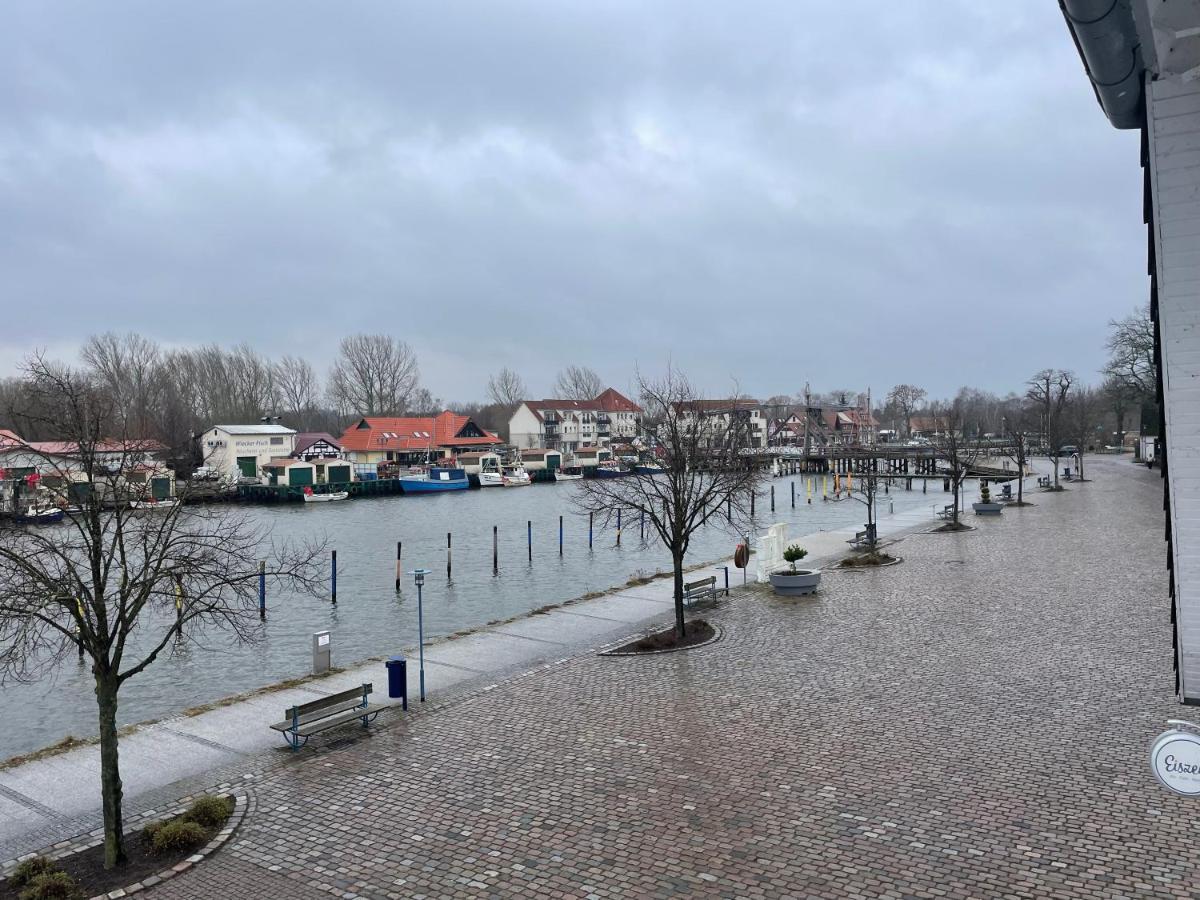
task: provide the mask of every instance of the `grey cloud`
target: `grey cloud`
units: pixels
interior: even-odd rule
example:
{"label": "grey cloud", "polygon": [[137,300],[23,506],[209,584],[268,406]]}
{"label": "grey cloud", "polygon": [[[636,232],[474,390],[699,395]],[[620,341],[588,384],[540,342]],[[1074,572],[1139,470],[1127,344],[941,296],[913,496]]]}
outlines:
{"label": "grey cloud", "polygon": [[508,364],[541,390],[563,364],[586,363],[622,386],[636,364],[652,370],[670,358],[719,391],[733,374],[747,391],[773,394],[803,385],[920,383],[943,395],[965,382],[1005,391],[1045,364],[1093,372],[1101,363],[1105,324],[1146,296],[1136,136],[1112,131],[1095,105],[1058,10],[1045,3],[931,3],[788,3],[160,4],[18,6],[0,43],[0,285],[13,328],[0,341],[0,361],[31,344],[66,344],[98,329],[136,329],[169,342],[249,340],[271,353],[302,353],[323,368],[338,334],[364,328],[394,331],[417,347],[427,384],[442,398],[481,397],[488,372]]}

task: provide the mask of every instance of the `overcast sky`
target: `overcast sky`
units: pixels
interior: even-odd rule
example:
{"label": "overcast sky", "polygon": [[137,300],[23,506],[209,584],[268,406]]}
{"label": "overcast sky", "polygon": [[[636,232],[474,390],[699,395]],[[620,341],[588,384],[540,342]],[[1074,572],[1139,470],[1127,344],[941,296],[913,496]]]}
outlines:
{"label": "overcast sky", "polygon": [[68,357],[89,332],[136,330],[169,344],[248,341],[269,354],[301,353],[323,370],[343,333],[390,331],[416,348],[425,384],[442,399],[482,398],[489,372],[509,365],[544,395],[561,365],[585,363],[625,390],[636,366],[655,371],[669,358],[717,394],[736,381],[754,395],[838,387],[884,390],[911,381],[943,396],[966,384],[1007,392],[1043,366],[1069,367],[1091,377],[1102,363],[1106,324],[1147,299],[1137,133],[1112,130],[1096,103],[1057,5],[1047,0],[890,2],[511,2],[49,3],[31,0],[7,5],[0,46],[0,373],[36,345]]}

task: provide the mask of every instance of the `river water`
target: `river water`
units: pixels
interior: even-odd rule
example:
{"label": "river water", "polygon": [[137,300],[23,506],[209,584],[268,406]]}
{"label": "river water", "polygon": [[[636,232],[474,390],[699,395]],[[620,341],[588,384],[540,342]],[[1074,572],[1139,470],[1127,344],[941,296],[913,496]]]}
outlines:
{"label": "river water", "polygon": [[[616,546],[615,526],[596,523],[592,548],[588,547],[588,518],[572,501],[577,485],[561,482],[514,489],[489,489],[426,495],[367,498],[332,504],[296,504],[238,508],[277,538],[326,536],[338,557],[338,604],[308,596],[270,596],[265,639],[253,645],[235,645],[220,634],[161,658],[123,686],[119,716],[121,725],[165,717],[190,707],[310,672],[312,632],[331,630],[335,665],[346,666],[365,658],[398,652],[416,644],[416,593],[411,576],[405,575],[401,594],[394,591],[396,541],[403,541],[403,569],[432,569],[424,590],[424,621],[427,640],[529,612],[535,608],[622,585],[633,576],[669,569],[669,556],[657,540],[640,541],[637,516],[625,520],[621,547]],[[88,670],[73,659],[36,684],[6,684],[0,690],[0,759],[46,746],[66,736],[89,737],[96,733],[96,705]],[[787,522],[794,537],[863,522],[866,508],[859,502],[821,503],[818,477],[813,505],[805,504],[805,477],[775,479],[776,512],[772,515],[766,491],[756,504],[761,531],[772,522]],[[717,517],[694,536],[687,560],[692,564],[730,556],[738,540]],[[884,513],[892,501],[897,513],[941,498],[894,488],[889,496],[879,495]],[[492,574],[492,526],[499,526],[499,576]],[[453,581],[446,578],[446,532],[453,533]],[[532,522],[533,561],[528,561],[527,522]],[[564,547],[561,558],[558,551],[559,515],[563,516]],[[791,509],[791,483],[796,483],[797,508]]]}

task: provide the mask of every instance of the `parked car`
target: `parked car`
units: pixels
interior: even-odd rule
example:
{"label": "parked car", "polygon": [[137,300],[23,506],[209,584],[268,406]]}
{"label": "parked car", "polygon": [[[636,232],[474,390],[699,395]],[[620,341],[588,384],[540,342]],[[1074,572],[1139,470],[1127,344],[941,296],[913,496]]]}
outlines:
{"label": "parked car", "polygon": [[1074,445],[1065,445],[1059,448],[1059,457],[1070,457],[1079,453],[1079,448]]}
{"label": "parked car", "polygon": [[191,478],[192,481],[210,481],[219,480],[221,472],[218,468],[210,466],[200,466],[193,471]]}

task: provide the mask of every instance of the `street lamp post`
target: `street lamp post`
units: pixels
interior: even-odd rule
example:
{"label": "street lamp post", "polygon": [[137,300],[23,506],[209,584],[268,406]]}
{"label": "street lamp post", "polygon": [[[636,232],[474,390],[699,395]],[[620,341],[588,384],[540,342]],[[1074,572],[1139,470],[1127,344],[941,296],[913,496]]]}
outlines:
{"label": "street lamp post", "polygon": [[418,594],[418,628],[419,650],[419,693],[421,702],[425,702],[425,685],[423,627],[423,588],[425,577],[430,570],[419,568],[408,573],[414,576]]}

